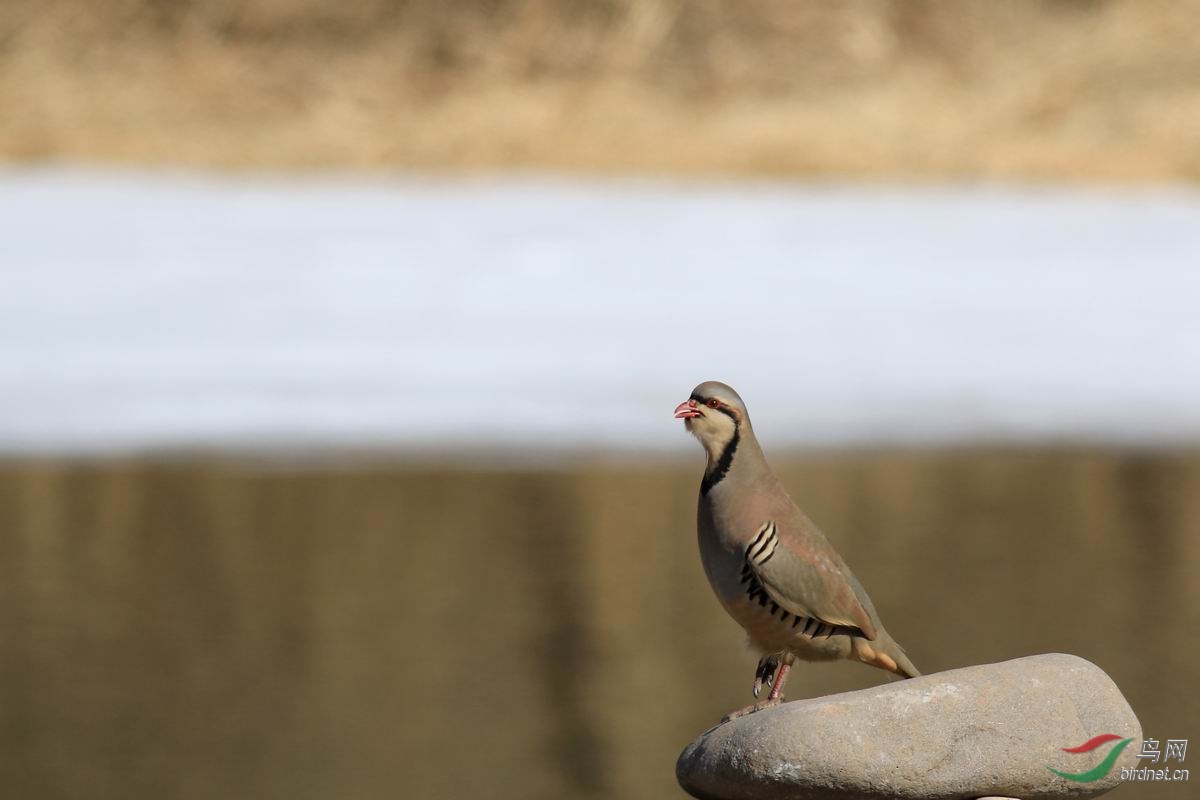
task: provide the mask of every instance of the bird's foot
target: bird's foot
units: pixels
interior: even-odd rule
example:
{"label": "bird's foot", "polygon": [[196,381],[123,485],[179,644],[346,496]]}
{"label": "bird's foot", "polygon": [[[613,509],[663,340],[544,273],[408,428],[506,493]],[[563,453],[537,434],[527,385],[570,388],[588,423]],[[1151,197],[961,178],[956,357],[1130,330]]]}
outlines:
{"label": "bird's foot", "polygon": [[780,696],[761,701],[756,702],[743,708],[731,712],[723,717],[721,721],[723,723],[769,708],[781,705],[784,699]]}
{"label": "bird's foot", "polygon": [[781,662],[780,656],[772,654],[761,657],[756,670],[755,680],[753,686],[753,696],[757,698],[760,694],[764,685],[771,687],[774,683],[776,673]]}

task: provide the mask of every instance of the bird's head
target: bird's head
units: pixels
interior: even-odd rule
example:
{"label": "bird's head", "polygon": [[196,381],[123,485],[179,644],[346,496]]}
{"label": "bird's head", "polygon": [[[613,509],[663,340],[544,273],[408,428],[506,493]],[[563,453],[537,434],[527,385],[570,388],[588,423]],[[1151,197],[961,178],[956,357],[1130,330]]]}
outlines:
{"label": "bird's head", "polygon": [[740,428],[749,422],[747,411],[741,397],[728,385],[715,381],[708,381],[697,386],[686,401],[676,407],[674,416],[678,419],[683,419],[687,430],[696,436],[711,457],[716,458],[737,434]]}

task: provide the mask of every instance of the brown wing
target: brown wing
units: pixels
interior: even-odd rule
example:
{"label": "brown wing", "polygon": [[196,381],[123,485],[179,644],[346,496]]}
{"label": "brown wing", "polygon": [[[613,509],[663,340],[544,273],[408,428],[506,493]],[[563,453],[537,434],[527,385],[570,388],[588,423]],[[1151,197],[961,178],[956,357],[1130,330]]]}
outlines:
{"label": "brown wing", "polygon": [[866,639],[874,640],[877,634],[870,616],[858,600],[851,582],[838,565],[819,552],[798,552],[780,539],[776,523],[768,520],[752,538],[744,552],[745,562],[744,575],[758,584],[770,600],[786,611],[798,617],[814,618],[828,625],[858,629]]}

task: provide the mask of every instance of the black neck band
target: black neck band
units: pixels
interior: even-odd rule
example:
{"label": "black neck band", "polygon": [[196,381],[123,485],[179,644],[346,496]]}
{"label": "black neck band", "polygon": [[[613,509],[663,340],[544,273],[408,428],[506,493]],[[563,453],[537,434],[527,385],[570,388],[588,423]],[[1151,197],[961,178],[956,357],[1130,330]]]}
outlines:
{"label": "black neck band", "polygon": [[725,477],[731,466],[739,441],[740,430],[735,428],[734,434],[722,451],[716,463],[711,470],[706,471],[701,484],[701,496],[705,495]]}

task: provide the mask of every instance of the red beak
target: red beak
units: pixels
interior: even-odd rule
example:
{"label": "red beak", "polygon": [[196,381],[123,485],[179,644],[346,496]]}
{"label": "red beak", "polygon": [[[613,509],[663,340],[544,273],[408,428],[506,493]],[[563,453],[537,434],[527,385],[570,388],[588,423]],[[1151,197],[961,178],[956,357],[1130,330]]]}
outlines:
{"label": "red beak", "polygon": [[698,403],[695,399],[690,399],[680,404],[675,408],[674,417],[677,419],[686,419],[701,416],[701,412],[698,410]]}

